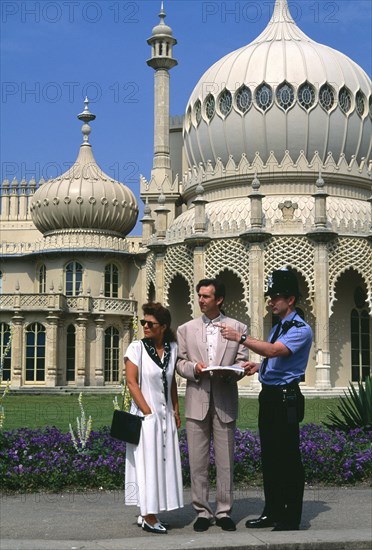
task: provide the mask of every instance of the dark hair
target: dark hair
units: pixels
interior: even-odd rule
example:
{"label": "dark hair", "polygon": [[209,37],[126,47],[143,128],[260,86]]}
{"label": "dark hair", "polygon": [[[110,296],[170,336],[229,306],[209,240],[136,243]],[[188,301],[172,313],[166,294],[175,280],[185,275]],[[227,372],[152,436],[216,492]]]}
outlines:
{"label": "dark hair", "polygon": [[153,316],[161,325],[166,325],[166,329],[164,332],[164,342],[172,342],[176,340],[174,333],[170,326],[171,324],[171,315],[168,309],[163,306],[157,302],[150,302],[143,305],[142,308],[144,314]]}
{"label": "dark hair", "polygon": [[214,286],[215,290],[214,294],[215,298],[216,299],[223,298],[224,300],[226,294],[225,287],[224,283],[223,283],[219,280],[215,278],[209,278],[211,279],[206,278],[199,281],[196,287],[196,291],[199,292],[200,288],[203,286]]}

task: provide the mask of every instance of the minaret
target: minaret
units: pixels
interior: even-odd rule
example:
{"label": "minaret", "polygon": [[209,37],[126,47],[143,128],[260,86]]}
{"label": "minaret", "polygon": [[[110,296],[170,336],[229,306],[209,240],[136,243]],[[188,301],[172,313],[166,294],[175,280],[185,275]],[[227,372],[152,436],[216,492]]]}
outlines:
{"label": "minaret", "polygon": [[[149,188],[146,190],[150,197],[150,202],[156,202],[158,196],[161,191],[165,194],[168,204],[169,194],[172,193],[172,175],[170,159],[169,132],[170,98],[170,79],[169,70],[176,66],[177,62],[173,57],[173,46],[177,43],[176,39],[172,36],[172,30],[164,21],[166,15],[162,2],[159,16],[161,21],[152,29],[152,35],[147,41],[152,49],[152,56],[146,63],[155,70],[154,81],[154,155]],[[141,189],[142,194],[146,189]]]}

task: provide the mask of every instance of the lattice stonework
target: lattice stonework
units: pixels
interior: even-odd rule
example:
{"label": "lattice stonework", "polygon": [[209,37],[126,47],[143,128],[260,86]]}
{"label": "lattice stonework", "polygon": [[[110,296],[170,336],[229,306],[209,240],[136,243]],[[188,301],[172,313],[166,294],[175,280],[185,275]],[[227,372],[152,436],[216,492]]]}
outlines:
{"label": "lattice stonework", "polygon": [[154,253],[150,252],[147,256],[146,261],[146,289],[148,294],[148,292],[150,287],[150,283],[152,282],[154,286],[155,289],[156,287],[156,258]]}
{"label": "lattice stonework", "polygon": [[367,286],[369,308],[372,313],[372,247],[370,242],[362,238],[339,238],[330,244],[329,253],[329,277],[330,299],[330,311],[336,299],[335,293],[337,281],[342,274],[349,269],[354,269],[361,275]]}
{"label": "lattice stonework", "polygon": [[249,270],[248,266],[249,260],[249,246],[236,239],[222,239],[211,242],[208,246],[206,251],[205,272],[207,278],[214,278],[223,270],[227,269],[235,273],[242,283],[244,290],[244,296],[243,300],[248,310],[249,307],[249,279],[248,274]]}
{"label": "lattice stonework", "polygon": [[264,263],[264,272],[265,284],[267,284],[268,276],[275,270],[288,266],[294,269],[303,275],[308,285],[310,302],[314,303],[314,250],[313,246],[306,238],[296,237],[275,237],[269,241],[265,248]]}
{"label": "lattice stonework", "polygon": [[[193,264],[193,255],[191,250],[187,246],[182,244],[182,245],[171,246],[167,250],[165,258],[165,304],[168,305],[169,301],[168,292],[169,294],[169,288],[174,276],[178,274],[184,277],[189,284],[191,290],[191,294],[193,294],[193,273],[194,269]],[[190,304],[194,297],[190,296]]]}

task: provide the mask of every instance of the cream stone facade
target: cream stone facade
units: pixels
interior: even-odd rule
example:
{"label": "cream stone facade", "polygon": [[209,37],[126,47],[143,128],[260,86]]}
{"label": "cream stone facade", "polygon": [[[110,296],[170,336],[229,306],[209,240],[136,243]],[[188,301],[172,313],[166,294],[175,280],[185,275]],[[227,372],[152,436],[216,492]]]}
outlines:
{"label": "cream stone facade", "polygon": [[[148,41],[152,52],[147,64],[154,69],[154,160],[150,178],[141,177],[141,198],[145,204],[141,236],[130,236],[138,214],[138,202],[129,188],[104,174],[96,163],[89,140],[90,123],[94,118],[87,104],[80,118],[84,137],[76,163],[63,175],[47,182],[3,181],[1,193],[1,348],[3,352],[12,329],[11,353],[5,358],[3,380],[10,379],[12,387],[113,387],[120,381],[123,369],[122,356],[133,335],[132,317],[148,299],[156,299],[171,308],[174,327],[200,313],[194,289],[202,277],[220,277],[227,286],[226,313],[246,322],[253,337],[266,338],[273,321],[265,306],[264,293],[270,272],[288,265],[298,273],[302,296],[298,309],[314,329],[314,343],[303,387],[304,392],[320,395],[340,393],[350,381],[357,382],[370,373],[372,337],[372,197],[371,193],[372,107],[371,81],[361,68],[346,56],[307,37],[291,18],[286,0],[277,0],[271,21],[256,40],[216,62],[197,83],[182,117],[169,117],[170,71],[177,63],[172,52],[177,42],[161,8],[160,19]],[[260,388],[256,377],[242,379],[240,389],[243,394],[255,393]]]}

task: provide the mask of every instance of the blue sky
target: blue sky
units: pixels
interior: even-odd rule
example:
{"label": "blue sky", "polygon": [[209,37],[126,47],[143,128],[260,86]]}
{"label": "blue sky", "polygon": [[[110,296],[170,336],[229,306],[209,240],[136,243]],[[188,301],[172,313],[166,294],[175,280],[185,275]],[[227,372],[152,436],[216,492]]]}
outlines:
{"label": "blue sky", "polygon": [[[64,172],[76,158],[81,140],[81,123],[75,116],[83,110],[83,98],[87,92],[91,99],[89,109],[98,117],[92,124],[91,142],[97,162],[106,173],[127,184],[138,195],[140,174],[150,177],[153,152],[153,70],[146,65],[151,50],[146,41],[158,19],[160,1],[144,0],[131,1],[121,0],[41,0],[37,1],[1,0],[1,179],[54,177]],[[179,64],[171,72],[171,114],[183,114],[187,102],[195,85],[207,68],[224,55],[251,42],[265,27],[271,15],[274,0],[234,1],[165,0],[166,21],[178,42],[173,53]],[[371,76],[372,58],[371,22],[372,4],[371,0],[310,0],[288,2],[292,15],[302,30],[313,39],[341,51],[355,61]]]}

